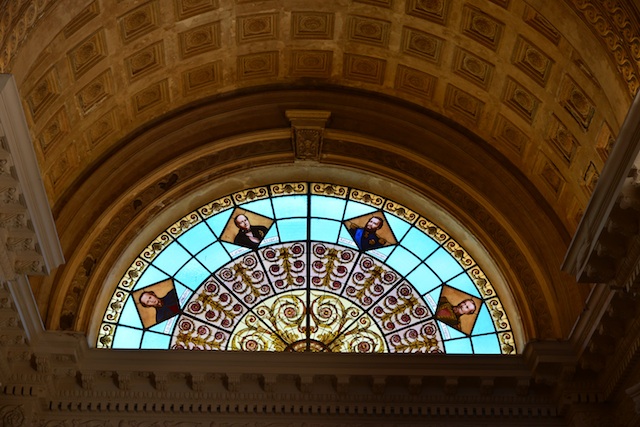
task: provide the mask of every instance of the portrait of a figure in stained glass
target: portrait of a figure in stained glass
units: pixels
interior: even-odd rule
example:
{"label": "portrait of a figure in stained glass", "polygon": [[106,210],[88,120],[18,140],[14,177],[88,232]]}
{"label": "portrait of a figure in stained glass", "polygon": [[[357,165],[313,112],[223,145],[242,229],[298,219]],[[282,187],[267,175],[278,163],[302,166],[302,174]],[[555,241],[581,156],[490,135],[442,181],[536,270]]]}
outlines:
{"label": "portrait of a figure in stained glass", "polygon": [[148,328],[178,315],[181,311],[176,290],[172,280],[166,280],[138,290],[132,294],[143,326]]}
{"label": "portrait of a figure in stained glass", "polygon": [[223,233],[221,240],[252,249],[257,249],[260,245],[267,234],[273,222],[273,220],[252,212],[239,209],[235,209],[231,216]]}
{"label": "portrait of a figure in stained glass", "polygon": [[448,286],[443,286],[438,302],[435,318],[443,323],[460,331],[468,335],[472,331],[482,300]]}
{"label": "portrait of a figure in stained glass", "polygon": [[372,214],[361,216],[345,221],[345,225],[348,228],[349,232],[359,249],[365,251],[391,245],[397,243],[392,231],[388,225],[383,213],[378,211]]}

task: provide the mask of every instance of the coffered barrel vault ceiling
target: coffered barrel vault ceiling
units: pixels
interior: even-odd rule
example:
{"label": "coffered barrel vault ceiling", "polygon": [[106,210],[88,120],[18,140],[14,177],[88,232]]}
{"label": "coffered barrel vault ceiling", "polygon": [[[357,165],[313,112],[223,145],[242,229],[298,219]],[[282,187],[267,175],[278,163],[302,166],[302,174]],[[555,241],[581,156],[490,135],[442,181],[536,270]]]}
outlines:
{"label": "coffered barrel vault ceiling", "polygon": [[440,113],[487,140],[516,165],[554,206],[566,226],[572,231],[596,181],[627,108],[638,87],[638,20],[631,2],[613,1],[595,4],[579,0],[556,2],[509,0],[477,1],[428,0],[288,1],[153,0],[145,2],[123,1],[108,5],[98,0],[60,4],[44,0],[36,2],[6,2],[0,35],[4,46],[0,70],[16,74],[54,210],[65,191],[122,137],[163,114],[204,97],[271,83],[310,83],[354,87],[398,97]]}
{"label": "coffered barrel vault ceiling", "polygon": [[[549,1],[539,0],[269,0],[78,1],[72,2],[0,0],[0,72],[15,74],[45,184],[68,258],[74,239],[64,240],[76,205],[68,203],[92,174],[137,136],[169,118],[231,94],[255,93],[270,88],[311,88],[358,93],[374,93],[437,118],[472,138],[508,169],[530,182],[526,184],[551,206],[567,237],[574,231],[638,87],[638,61],[640,57],[640,14],[630,1],[589,2],[582,0]],[[428,152],[430,141],[424,141],[420,153]]]}

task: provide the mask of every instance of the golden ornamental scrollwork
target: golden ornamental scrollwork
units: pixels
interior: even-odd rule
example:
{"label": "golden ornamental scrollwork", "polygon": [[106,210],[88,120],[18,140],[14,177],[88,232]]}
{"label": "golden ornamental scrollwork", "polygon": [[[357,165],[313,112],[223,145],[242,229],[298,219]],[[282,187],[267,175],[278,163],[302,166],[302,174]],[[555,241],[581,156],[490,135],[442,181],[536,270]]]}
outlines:
{"label": "golden ornamental scrollwork", "polygon": [[129,292],[117,289],[107,307],[103,320],[110,322],[117,323],[119,319],[125,302],[129,295]]}
{"label": "golden ornamental scrollwork", "polygon": [[352,189],[349,195],[350,199],[379,208],[384,204],[385,199],[375,194],[356,189]]}
{"label": "golden ornamental scrollwork", "polygon": [[491,298],[493,299],[486,300],[485,303],[486,304],[492,319],[494,325],[497,331],[503,331],[511,329],[508,319],[501,302],[498,298]]}
{"label": "golden ornamental scrollwork", "polygon": [[459,243],[452,239],[449,239],[443,246],[464,269],[468,269],[476,264],[475,262],[462,246],[459,245]]}
{"label": "golden ornamental scrollwork", "polygon": [[412,224],[414,223],[419,216],[417,213],[400,204],[391,201],[387,201],[384,206],[384,210]]}
{"label": "golden ornamental scrollwork", "polygon": [[233,202],[230,196],[226,196],[209,203],[202,207],[197,210],[204,219],[208,218],[213,215],[232,207],[233,206]]}
{"label": "golden ornamental scrollwork", "polygon": [[167,229],[170,234],[175,238],[180,236],[194,226],[202,221],[202,218],[196,212],[192,212],[182,218]]}
{"label": "golden ornamental scrollwork", "polygon": [[444,242],[451,238],[450,236],[439,227],[424,217],[420,217],[415,224],[417,228],[423,231],[438,243],[442,244]]}
{"label": "golden ornamental scrollwork", "polygon": [[306,284],[306,255],[305,245],[301,243],[296,243],[292,245],[287,245],[275,246],[264,249],[261,253],[265,268],[272,277],[272,283],[277,292],[290,289],[300,288]]}
{"label": "golden ornamental scrollwork", "polygon": [[502,354],[516,354],[516,345],[513,336],[512,332],[503,332],[498,334],[498,337],[500,344]]}
{"label": "golden ornamental scrollwork", "polygon": [[267,187],[258,187],[254,188],[235,193],[233,195],[233,199],[237,204],[254,201],[266,198],[270,195],[269,194]]}
{"label": "golden ornamental scrollwork", "polygon": [[146,261],[150,262],[154,260],[166,246],[172,242],[173,238],[166,231],[159,236],[143,251],[141,255]]}
{"label": "golden ornamental scrollwork", "polygon": [[177,334],[172,341],[171,348],[175,349],[198,350],[218,350],[223,349],[228,339],[228,334],[212,326],[184,316],[177,321]]}
{"label": "golden ornamental scrollwork", "polygon": [[413,353],[417,352],[430,353],[444,353],[439,335],[438,329],[433,321],[430,321],[412,328],[407,329],[392,335],[388,338],[389,345],[395,352],[404,353]]}
{"label": "golden ornamental scrollwork", "polygon": [[348,191],[347,187],[334,184],[320,183],[311,183],[311,194],[324,195],[333,197],[346,198]]}
{"label": "golden ornamental scrollwork", "polygon": [[114,334],[115,334],[116,324],[104,323],[100,327],[96,347],[99,348],[111,348],[112,346]]}
{"label": "golden ornamental scrollwork", "polygon": [[259,316],[253,313],[249,313],[243,319],[234,332],[227,348],[231,350],[254,351],[285,351],[288,345],[277,335],[263,324],[260,320]]}
{"label": "golden ornamental scrollwork", "polygon": [[120,281],[117,287],[127,290],[131,290],[135,285],[137,281],[148,267],[149,263],[138,257],[132,264],[129,269],[124,275]]}
{"label": "golden ornamental scrollwork", "polygon": [[268,283],[266,275],[257,259],[256,254],[250,254],[243,257],[236,262],[219,270],[216,275],[222,282],[247,304],[253,304],[271,294],[272,290]]}
{"label": "golden ornamental scrollwork", "polygon": [[307,194],[307,183],[284,183],[282,184],[275,184],[270,186],[273,195],[280,195],[303,194]]}
{"label": "golden ornamental scrollwork", "polygon": [[494,297],[496,294],[494,289],[492,285],[484,273],[480,268],[476,266],[469,270],[469,275],[471,276],[472,280],[476,287],[479,291],[483,298],[487,298]]}

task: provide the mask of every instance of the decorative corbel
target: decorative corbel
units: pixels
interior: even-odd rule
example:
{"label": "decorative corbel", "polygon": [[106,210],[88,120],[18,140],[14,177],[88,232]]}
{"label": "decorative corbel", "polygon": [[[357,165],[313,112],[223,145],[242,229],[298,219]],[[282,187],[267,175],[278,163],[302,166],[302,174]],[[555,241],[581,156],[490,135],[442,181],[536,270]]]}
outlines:
{"label": "decorative corbel", "polygon": [[412,395],[416,395],[422,393],[423,379],[421,376],[412,376],[410,377],[409,378],[409,385],[408,383],[409,393]]}
{"label": "decorative corbel", "polygon": [[166,373],[162,373],[154,372],[152,376],[153,385],[155,389],[162,392],[167,391],[168,385],[168,377]]}
{"label": "decorative corbel", "polygon": [[350,376],[348,375],[336,375],[334,385],[336,392],[341,394],[346,393],[349,391]]}
{"label": "decorative corbel", "polygon": [[131,381],[131,374],[128,372],[117,372],[116,375],[116,383],[118,388],[123,391],[127,391],[130,389]]}
{"label": "decorative corbel", "polygon": [[309,393],[312,391],[313,379],[313,375],[305,374],[303,374],[299,376],[299,390],[303,393]]}
{"label": "decorative corbel", "polygon": [[293,150],[296,160],[315,161],[320,161],[322,150],[323,138],[325,125],[331,114],[329,111],[313,110],[289,110],[284,114],[291,121]]}
{"label": "decorative corbel", "polygon": [[203,390],[204,385],[205,381],[205,374],[203,373],[191,373],[189,376],[189,384],[192,390],[196,392],[202,392]]}
{"label": "decorative corbel", "polygon": [[383,394],[385,390],[386,386],[386,382],[387,378],[386,375],[376,375],[372,376],[372,390],[374,394]]}

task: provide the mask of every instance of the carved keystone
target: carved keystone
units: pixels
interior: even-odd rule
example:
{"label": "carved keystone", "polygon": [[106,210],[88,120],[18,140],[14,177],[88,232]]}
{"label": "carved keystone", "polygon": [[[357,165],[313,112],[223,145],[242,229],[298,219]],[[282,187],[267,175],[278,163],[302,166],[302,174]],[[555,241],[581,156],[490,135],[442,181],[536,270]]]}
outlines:
{"label": "carved keystone", "polygon": [[327,111],[313,110],[287,110],[286,117],[290,120],[292,129],[292,140],[294,153],[296,160],[304,160],[319,161],[321,156],[324,130],[327,121],[332,113]]}

